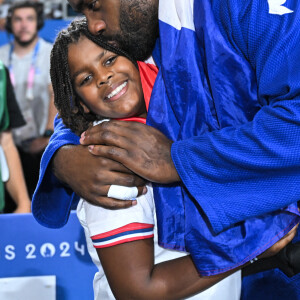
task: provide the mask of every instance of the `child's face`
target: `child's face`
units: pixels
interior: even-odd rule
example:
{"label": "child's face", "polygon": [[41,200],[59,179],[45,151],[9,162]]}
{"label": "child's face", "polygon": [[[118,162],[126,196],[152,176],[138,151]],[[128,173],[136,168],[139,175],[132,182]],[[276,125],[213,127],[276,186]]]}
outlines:
{"label": "child's face", "polygon": [[139,72],[132,62],[125,57],[119,56],[100,47],[86,37],[82,36],[76,44],[70,44],[68,51],[68,61],[70,73],[75,91],[80,96],[83,101],[82,105],[86,113],[91,111],[100,116],[110,118],[122,118],[135,116],[146,117],[146,111]]}

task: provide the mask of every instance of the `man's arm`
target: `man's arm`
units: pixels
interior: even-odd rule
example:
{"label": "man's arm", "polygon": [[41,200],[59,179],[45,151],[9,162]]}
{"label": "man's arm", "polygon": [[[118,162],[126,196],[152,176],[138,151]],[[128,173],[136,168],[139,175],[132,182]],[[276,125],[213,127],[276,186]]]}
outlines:
{"label": "man's arm", "polygon": [[144,180],[134,174],[120,163],[111,160],[100,156],[94,156],[89,153],[87,147],[79,145],[67,145],[58,150],[53,160],[53,171],[57,178],[71,188],[74,192],[94,205],[100,205],[104,207],[115,208],[125,208],[135,204],[137,201],[125,200],[119,200],[106,197],[111,184],[126,186],[137,186],[139,191],[139,195],[143,193],[144,187]]}
{"label": "man's arm", "polygon": [[[115,184],[127,186],[138,186],[139,194],[142,194],[144,187],[144,181],[138,177],[133,175],[128,169],[119,164],[106,159],[98,158],[91,155],[86,147],[78,145],[79,138],[67,128],[63,125],[62,120],[56,118],[54,123],[55,127],[54,133],[51,138],[42,158],[41,163],[40,175],[37,187],[33,196],[33,201],[32,212],[38,222],[47,227],[61,227],[67,222],[69,211],[61,211],[60,222],[50,216],[57,216],[57,210],[61,209],[54,205],[55,202],[59,206],[60,201],[71,203],[75,196],[73,192],[77,194],[94,203],[98,203],[103,195],[107,195],[110,184]],[[105,206],[105,201],[109,201],[112,206],[116,208],[126,208],[136,203],[133,201],[116,200],[105,197],[103,205]],[[122,174],[127,172],[127,176]]]}
{"label": "man's arm", "polygon": [[71,202],[74,196],[72,191],[68,188],[60,181],[57,178],[53,173],[51,163],[56,152],[62,147],[67,144],[78,144],[78,137],[63,125],[61,119],[55,118],[54,125],[54,133],[51,137],[48,145],[45,150],[41,160],[39,180],[32,200],[32,212],[37,221],[44,226],[57,228],[63,226],[67,221],[69,212],[65,211],[63,216],[57,224],[56,219],[51,217],[56,214],[57,207],[53,205],[60,199]]}
{"label": "man's arm", "polygon": [[[228,127],[196,137],[172,143],[167,139],[157,137],[153,130],[141,124],[124,124],[113,122],[99,125],[100,132],[96,134],[97,127],[92,129],[81,140],[83,144],[104,144],[108,146],[94,147],[90,152],[119,161],[139,175],[152,181],[163,183],[176,181],[174,165],[179,176],[190,193],[203,209],[216,232],[220,232],[229,226],[242,220],[279,209],[299,200],[300,196],[299,182],[300,150],[300,87],[299,68],[296,62],[300,56],[299,38],[299,1],[289,1],[289,8],[294,12],[284,15],[269,14],[268,2],[259,0],[250,2],[214,0],[214,5],[219,5],[222,12],[216,17],[233,49],[248,60],[256,72],[258,87],[258,99],[263,107],[255,116],[253,121],[237,127]],[[145,147],[135,147],[135,145],[145,145]],[[258,9],[258,2],[263,6]],[[121,133],[122,137],[117,138]]]}
{"label": "man's arm", "polygon": [[171,156],[171,147],[173,142],[166,137],[161,132],[154,128],[137,122],[114,121],[105,122],[88,130],[82,135],[80,140],[81,144],[88,145],[93,143],[96,145],[90,145],[89,149],[91,153],[118,161],[125,165],[137,174],[150,181],[164,184],[177,182],[181,180],[177,172]]}

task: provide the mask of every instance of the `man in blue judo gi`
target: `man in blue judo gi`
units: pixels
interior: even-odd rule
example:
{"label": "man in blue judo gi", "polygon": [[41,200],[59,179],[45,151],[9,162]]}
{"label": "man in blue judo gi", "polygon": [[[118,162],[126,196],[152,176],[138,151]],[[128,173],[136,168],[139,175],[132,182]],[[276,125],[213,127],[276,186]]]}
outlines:
{"label": "man in blue judo gi", "polygon": [[[289,210],[296,210],[295,203],[299,200],[300,132],[300,80],[297,62],[300,54],[299,42],[300,4],[296,0],[280,1],[270,0],[240,1],[234,0],[154,1],[91,1],[69,0],[71,4],[87,16],[91,32],[101,34],[119,42],[120,46],[142,60],[153,51],[158,26],[154,20],[158,10],[159,24],[159,37],[153,52],[154,59],[160,70],[152,94],[147,123],[153,127],[125,122],[112,122],[92,128],[81,140],[82,144],[105,144],[107,147],[89,147],[91,152],[102,157],[91,156],[85,147],[68,145],[78,143],[78,138],[72,134],[58,121],[55,134],[43,158],[41,177],[34,197],[33,212],[39,222],[50,227],[60,227],[67,221],[72,195],[71,189],[65,187],[61,182],[65,182],[79,195],[91,201],[106,206],[127,207],[133,204],[129,201],[122,202],[105,197],[111,184],[143,186],[141,180],[130,173],[127,168],[141,177],[156,183],[154,189],[158,218],[162,220],[159,233],[162,245],[191,250],[201,224],[210,235],[217,235],[238,223],[292,205]],[[53,161],[56,178],[48,164],[55,153]],[[193,259],[202,260],[197,253]],[[147,11],[148,19],[142,11]]]}

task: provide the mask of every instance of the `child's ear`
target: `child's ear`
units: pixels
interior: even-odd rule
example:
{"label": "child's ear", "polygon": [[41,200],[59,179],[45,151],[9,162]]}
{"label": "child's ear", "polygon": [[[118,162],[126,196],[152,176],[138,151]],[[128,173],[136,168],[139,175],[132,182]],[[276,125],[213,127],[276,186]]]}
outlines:
{"label": "child's ear", "polygon": [[90,111],[90,109],[82,102],[80,102],[80,104],[83,108],[84,109],[84,113],[89,113]]}

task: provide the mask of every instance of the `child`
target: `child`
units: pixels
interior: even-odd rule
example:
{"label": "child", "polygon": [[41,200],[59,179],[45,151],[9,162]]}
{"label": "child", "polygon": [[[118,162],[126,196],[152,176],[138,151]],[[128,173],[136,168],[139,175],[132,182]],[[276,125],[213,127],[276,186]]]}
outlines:
{"label": "child", "polygon": [[[183,253],[165,250],[157,246],[155,227],[154,229],[155,213],[151,188],[146,195],[140,197],[137,205],[125,210],[113,211],[92,205],[81,199],[78,205],[77,211],[79,219],[85,230],[90,255],[99,269],[94,280],[95,299],[115,299],[108,285],[110,285],[116,298],[126,297],[128,286],[144,293],[137,298],[144,299],[145,295],[151,299],[183,298],[220,280],[220,278],[206,279],[202,282],[192,262],[188,256],[179,259],[153,268],[153,250],[155,254],[155,263],[182,256]],[[103,118],[122,118],[136,116],[142,118],[146,118],[146,109],[139,72],[136,63],[127,58],[124,53],[91,36],[86,29],[84,20],[78,20],[72,22],[68,29],[60,33],[53,47],[51,58],[51,75],[55,96],[55,104],[64,123],[79,135],[85,130],[96,120]],[[229,299],[239,299],[240,277],[238,272],[208,290],[194,297],[197,299],[208,299],[209,295],[214,299],[228,295]],[[140,280],[150,280],[146,290],[140,289]],[[64,97],[71,93],[72,99]],[[114,233],[120,233],[120,237],[115,237]],[[114,49],[114,53],[109,51],[104,49]],[[151,95],[145,96],[148,100]],[[153,234],[155,239],[153,246]],[[165,290],[166,286],[170,291]],[[70,77],[71,81],[66,78]]]}
{"label": "child", "polygon": [[[77,211],[79,219],[85,230],[90,254],[99,271],[95,276],[94,285],[96,299],[111,299],[115,298],[134,299],[175,299],[187,297],[210,286],[228,274],[214,277],[200,278],[190,257],[186,256],[169,261],[168,260],[183,255],[177,252],[165,250],[158,247],[155,238],[154,245],[152,238],[156,236],[155,229],[155,213],[152,192],[150,188],[147,194],[138,199],[137,205],[125,210],[114,211],[92,205],[81,198]],[[78,20],[72,22],[68,29],[60,33],[53,48],[51,58],[51,76],[55,97],[55,103],[63,122],[79,135],[96,121],[104,118],[125,119],[133,117],[145,118],[147,113],[146,108],[150,95],[145,93],[145,101],[142,93],[146,91],[144,77],[142,77],[142,84],[136,62],[121,50],[105,43],[104,41],[91,35],[88,31],[84,20]],[[196,299],[227,299],[239,299],[240,276],[237,272],[206,292],[196,295]],[[258,239],[255,250],[257,254],[261,253]],[[145,70],[148,66],[139,62],[140,70]],[[288,231],[297,221],[293,220],[288,228],[283,228]],[[150,74],[154,74],[153,68],[149,68]],[[108,284],[112,289],[114,297],[109,289]],[[153,252],[155,253],[155,266]],[[157,264],[160,260],[165,262]],[[277,241],[274,237],[273,244]],[[249,250],[245,250],[247,256]]]}

